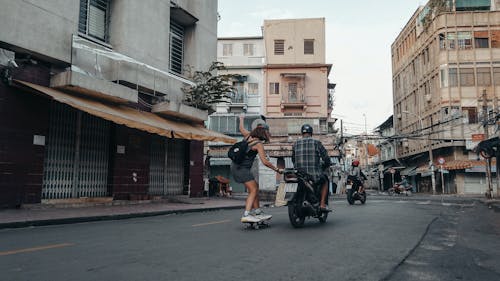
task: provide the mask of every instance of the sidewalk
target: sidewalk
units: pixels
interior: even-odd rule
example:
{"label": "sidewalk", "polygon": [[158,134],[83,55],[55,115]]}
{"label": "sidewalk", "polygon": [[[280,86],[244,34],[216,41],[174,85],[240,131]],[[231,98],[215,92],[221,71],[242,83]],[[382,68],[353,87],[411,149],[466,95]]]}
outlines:
{"label": "sidewalk", "polygon": [[212,197],[208,198],[189,198],[186,196],[177,196],[168,199],[155,201],[115,201],[104,203],[66,204],[39,204],[24,206],[19,209],[10,209],[0,210],[0,229],[61,224],[95,221],[124,219],[136,217],[142,217],[180,213],[208,211],[223,209],[243,209],[246,201],[234,199]]}

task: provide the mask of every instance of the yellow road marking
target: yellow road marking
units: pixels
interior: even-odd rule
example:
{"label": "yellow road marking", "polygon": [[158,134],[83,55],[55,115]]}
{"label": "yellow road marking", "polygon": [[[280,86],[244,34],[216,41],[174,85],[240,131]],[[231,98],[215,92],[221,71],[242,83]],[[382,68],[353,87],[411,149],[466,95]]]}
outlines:
{"label": "yellow road marking", "polygon": [[230,222],[230,220],[225,220],[221,221],[217,221],[205,223],[192,225],[192,227],[206,226],[209,225],[220,224]]}
{"label": "yellow road marking", "polygon": [[57,244],[42,246],[30,248],[16,250],[0,252],[0,256],[3,256],[16,254],[30,252],[45,250],[50,249],[65,247],[72,246],[75,244],[69,243],[63,243],[61,244]]}

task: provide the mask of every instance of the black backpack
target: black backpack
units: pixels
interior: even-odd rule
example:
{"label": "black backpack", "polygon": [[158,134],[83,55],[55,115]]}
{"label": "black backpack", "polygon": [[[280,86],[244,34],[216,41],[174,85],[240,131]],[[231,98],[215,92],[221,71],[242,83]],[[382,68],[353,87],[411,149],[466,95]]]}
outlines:
{"label": "black backpack", "polygon": [[245,160],[248,149],[248,143],[245,139],[241,141],[236,143],[232,145],[228,152],[228,156],[234,163],[239,164],[240,164]]}

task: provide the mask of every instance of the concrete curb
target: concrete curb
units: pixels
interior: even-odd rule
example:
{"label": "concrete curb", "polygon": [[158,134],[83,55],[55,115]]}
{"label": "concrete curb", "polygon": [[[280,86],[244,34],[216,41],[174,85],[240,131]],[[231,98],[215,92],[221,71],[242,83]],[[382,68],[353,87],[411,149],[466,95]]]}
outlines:
{"label": "concrete curb", "polygon": [[98,221],[121,220],[125,219],[147,217],[174,214],[190,213],[215,211],[224,209],[228,210],[233,209],[241,209],[245,206],[224,206],[222,207],[196,208],[191,209],[171,210],[148,212],[121,214],[104,215],[83,217],[60,218],[56,219],[35,220],[29,221],[24,221],[4,223],[0,223],[0,229],[7,229],[22,228],[40,226],[58,225],[69,224]]}

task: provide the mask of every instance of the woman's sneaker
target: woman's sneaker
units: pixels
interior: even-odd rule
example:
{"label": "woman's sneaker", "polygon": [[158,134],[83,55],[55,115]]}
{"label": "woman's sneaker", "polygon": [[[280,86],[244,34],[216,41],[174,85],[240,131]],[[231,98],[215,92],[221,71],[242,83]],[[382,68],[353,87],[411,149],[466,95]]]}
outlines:
{"label": "woman's sneaker", "polygon": [[265,214],[260,208],[258,209],[253,210],[249,213],[261,220],[267,220],[273,217],[272,216],[272,215]]}
{"label": "woman's sneaker", "polygon": [[241,221],[243,223],[253,223],[258,222],[262,219],[260,219],[257,217],[251,214],[250,214],[242,216]]}

